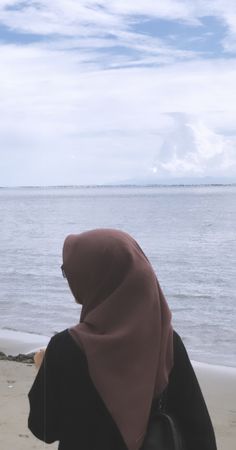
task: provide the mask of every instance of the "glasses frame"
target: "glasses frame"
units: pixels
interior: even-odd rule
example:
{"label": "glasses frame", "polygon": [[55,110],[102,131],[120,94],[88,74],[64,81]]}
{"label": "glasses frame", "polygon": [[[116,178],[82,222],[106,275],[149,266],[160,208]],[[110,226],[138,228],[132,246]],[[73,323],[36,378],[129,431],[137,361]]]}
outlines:
{"label": "glasses frame", "polygon": [[66,278],[66,276],[63,264],[61,266],[61,270],[63,278]]}

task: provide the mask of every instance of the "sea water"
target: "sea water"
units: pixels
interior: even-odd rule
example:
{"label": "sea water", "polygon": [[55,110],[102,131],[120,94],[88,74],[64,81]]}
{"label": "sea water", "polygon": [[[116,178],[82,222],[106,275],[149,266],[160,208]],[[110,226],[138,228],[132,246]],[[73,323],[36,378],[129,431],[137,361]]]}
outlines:
{"label": "sea water", "polygon": [[54,333],[79,322],[80,308],[75,303],[60,269],[62,261],[61,254],[63,242],[66,235],[90,229],[104,227],[120,229],[128,232],[137,240],[152,263],[171,309],[174,327],[182,337],[192,359],[204,362],[236,366],[236,186],[120,187],[20,188],[0,188],[0,252],[0,329],[13,330],[50,336]]}

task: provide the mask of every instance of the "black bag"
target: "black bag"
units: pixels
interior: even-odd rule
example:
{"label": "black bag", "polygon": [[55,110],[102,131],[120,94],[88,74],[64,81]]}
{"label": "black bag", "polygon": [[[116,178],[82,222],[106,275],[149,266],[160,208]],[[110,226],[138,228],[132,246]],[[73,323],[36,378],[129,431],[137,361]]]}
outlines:
{"label": "black bag", "polygon": [[184,445],[182,436],[176,421],[173,416],[172,416],[166,412],[165,402],[166,396],[166,392],[164,392],[159,400],[152,407],[146,434],[141,450],[184,450]]}

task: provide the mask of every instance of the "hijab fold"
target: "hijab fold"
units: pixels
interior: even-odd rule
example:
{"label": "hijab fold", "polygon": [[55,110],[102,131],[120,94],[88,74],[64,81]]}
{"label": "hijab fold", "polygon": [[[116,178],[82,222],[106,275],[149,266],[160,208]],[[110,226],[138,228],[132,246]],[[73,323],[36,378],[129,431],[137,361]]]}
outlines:
{"label": "hijab fold", "polygon": [[82,304],[80,323],[68,330],[72,337],[85,353],[90,376],[97,390],[115,422],[129,450],[138,450],[142,445],[146,430],[152,401],[154,397],[158,397],[167,385],[169,374],[173,365],[173,332],[171,324],[171,314],[166,301],[150,263],[140,247],[132,237],[121,231],[109,229],[90,230],[77,235],[69,235],[64,242],[63,253],[63,267],[71,290],[77,302]]}

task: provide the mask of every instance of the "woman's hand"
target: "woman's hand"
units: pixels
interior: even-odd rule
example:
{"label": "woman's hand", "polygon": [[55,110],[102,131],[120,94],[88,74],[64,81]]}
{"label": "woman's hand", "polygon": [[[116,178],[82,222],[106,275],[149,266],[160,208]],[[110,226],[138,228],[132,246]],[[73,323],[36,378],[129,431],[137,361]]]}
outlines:
{"label": "woman's hand", "polygon": [[34,358],[34,362],[37,369],[39,369],[42,363],[44,357],[45,351],[45,349],[40,349],[39,351],[35,353]]}

